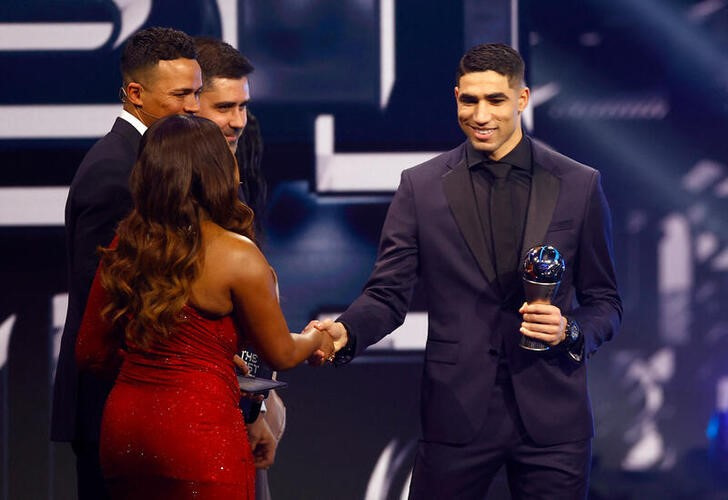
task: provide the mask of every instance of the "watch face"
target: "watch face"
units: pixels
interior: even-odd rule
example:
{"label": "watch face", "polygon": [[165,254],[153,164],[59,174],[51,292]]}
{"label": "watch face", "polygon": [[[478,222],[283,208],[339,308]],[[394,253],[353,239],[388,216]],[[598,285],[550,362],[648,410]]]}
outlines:
{"label": "watch face", "polygon": [[568,321],[567,326],[567,330],[569,338],[572,343],[576,342],[579,338],[580,331],[578,325],[572,321]]}

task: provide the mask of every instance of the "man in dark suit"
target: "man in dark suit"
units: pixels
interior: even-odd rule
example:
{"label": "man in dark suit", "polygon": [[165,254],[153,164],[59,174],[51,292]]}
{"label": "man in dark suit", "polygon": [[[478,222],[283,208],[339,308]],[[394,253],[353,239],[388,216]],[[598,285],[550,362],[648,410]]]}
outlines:
{"label": "man in dark suit", "polygon": [[130,212],[132,205],[128,179],[137,155],[140,139],[147,127],[163,116],[181,113],[196,113],[199,109],[199,94],[202,86],[201,71],[196,59],[196,50],[192,39],[182,32],[168,28],[150,28],[137,33],[126,43],[121,60],[122,86],[119,93],[124,105],[110,132],[93,145],[82,161],[71,184],[65,214],[69,284],[69,301],[55,381],[51,434],[51,440],[71,443],[77,458],[78,490],[79,498],[100,499],[107,497],[99,464],[99,435],[102,410],[113,381],[97,379],[88,373],[79,374],[75,362],[74,352],[76,337],[98,262],[97,248],[111,243],[118,222]]}
{"label": "man in dark suit", "polygon": [[[610,216],[598,172],[550,149],[521,132],[521,115],[530,97],[524,81],[524,62],[516,51],[502,44],[485,44],[470,49],[459,62],[455,91],[459,123],[468,140],[463,145],[404,172],[385,221],[376,265],[362,295],[335,321],[320,322],[317,326],[348,337],[348,344],[336,354],[335,364],[347,361],[403,323],[415,283],[423,284],[429,319],[421,397],[422,431],[411,482],[411,499],[483,499],[496,472],[504,465],[513,498],[584,498],[587,492],[593,422],[587,388],[586,359],[617,332],[622,312],[613,265]],[[518,263],[530,247],[548,244],[558,248],[568,264],[552,304],[525,303]],[[542,341],[550,348],[539,353],[519,347],[521,335]]]}

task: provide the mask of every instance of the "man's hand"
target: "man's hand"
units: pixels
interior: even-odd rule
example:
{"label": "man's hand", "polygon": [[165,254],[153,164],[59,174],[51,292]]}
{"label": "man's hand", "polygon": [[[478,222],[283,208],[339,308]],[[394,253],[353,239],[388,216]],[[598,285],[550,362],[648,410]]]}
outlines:
{"label": "man's hand", "polygon": [[523,317],[523,321],[521,325],[520,332],[524,335],[544,342],[553,347],[562,342],[566,336],[566,318],[562,316],[559,308],[551,304],[539,303],[524,303],[519,310]]}
{"label": "man's hand", "polygon": [[[326,319],[322,321],[312,321],[307,325],[306,329],[313,327],[330,336],[333,341],[334,347],[334,352],[337,352],[347,345],[348,339],[348,333],[345,327],[342,323],[334,321],[330,319]],[[325,363],[327,360],[324,352],[320,350],[314,352],[308,360],[309,365],[319,366]]]}
{"label": "man's hand", "polygon": [[253,454],[255,467],[261,469],[268,469],[274,462],[277,442],[263,416],[259,415],[255,422],[248,424],[248,434],[251,447]]}

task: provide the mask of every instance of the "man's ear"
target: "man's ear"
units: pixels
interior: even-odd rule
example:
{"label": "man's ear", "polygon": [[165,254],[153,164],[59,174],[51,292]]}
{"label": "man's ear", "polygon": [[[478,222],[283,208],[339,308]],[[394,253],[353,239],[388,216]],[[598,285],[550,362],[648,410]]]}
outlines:
{"label": "man's ear", "polygon": [[142,91],[142,85],[136,82],[129,82],[124,88],[126,95],[126,100],[130,103],[135,106],[142,106],[143,104],[141,95]]}
{"label": "man's ear", "polygon": [[518,99],[518,111],[523,112],[527,106],[530,99],[530,89],[527,87],[523,87],[520,92]]}

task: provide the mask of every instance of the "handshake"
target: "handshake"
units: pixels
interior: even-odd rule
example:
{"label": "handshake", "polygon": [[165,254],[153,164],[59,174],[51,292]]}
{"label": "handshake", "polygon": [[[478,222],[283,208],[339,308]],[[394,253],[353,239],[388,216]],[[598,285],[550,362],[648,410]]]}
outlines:
{"label": "handshake", "polygon": [[321,337],[321,342],[317,350],[314,351],[308,359],[308,363],[313,366],[320,366],[327,362],[333,363],[337,352],[346,346],[348,342],[348,332],[343,324],[329,319],[321,321],[314,320],[309,323],[304,329],[302,333],[306,334],[313,329],[320,331],[323,335]]}

